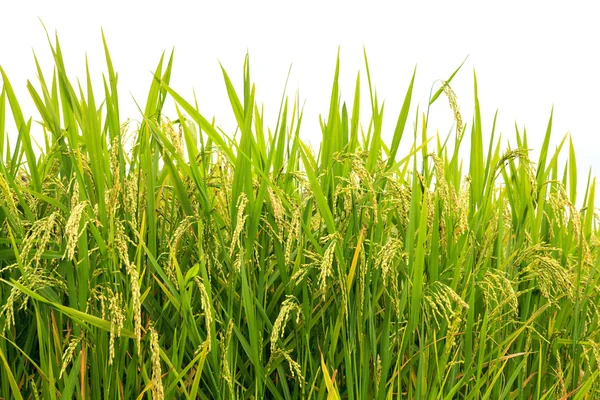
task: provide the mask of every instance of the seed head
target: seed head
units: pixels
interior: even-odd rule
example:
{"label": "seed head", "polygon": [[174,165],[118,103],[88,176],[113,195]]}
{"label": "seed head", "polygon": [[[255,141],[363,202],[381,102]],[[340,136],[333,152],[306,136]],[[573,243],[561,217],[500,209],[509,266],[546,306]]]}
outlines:
{"label": "seed head", "polygon": [[0,174],[0,205],[4,204],[12,218],[16,221],[20,221],[15,199],[16,199],[16,195],[10,187],[2,174]]}
{"label": "seed head", "polygon": [[197,219],[195,216],[188,216],[181,221],[173,234],[171,239],[168,244],[169,248],[169,259],[170,261],[166,269],[166,274],[176,286],[178,289],[178,279],[176,278],[175,265],[177,262],[177,252],[181,241],[185,234],[192,225]]}
{"label": "seed head", "polygon": [[240,244],[240,234],[242,233],[247,216],[245,213],[245,208],[248,200],[245,193],[241,193],[238,198],[237,205],[237,213],[236,224],[235,229],[232,235],[231,241],[230,252],[230,256],[233,256],[236,246]]}
{"label": "seed head", "polygon": [[67,366],[72,362],[74,352],[78,345],[81,341],[83,337],[73,337],[70,341],[62,356],[62,364],[61,369],[59,375],[59,379],[61,379],[63,374],[66,370]]}
{"label": "seed head", "polygon": [[122,307],[122,293],[118,293],[116,294],[109,290],[109,308],[111,325],[110,330],[109,353],[109,365],[112,365],[115,353],[114,349],[115,345],[115,338],[120,337],[121,331],[123,327],[124,322],[125,318]]}
{"label": "seed head", "polygon": [[457,129],[457,135],[459,142],[462,138],[463,130],[463,123],[462,118],[459,107],[457,97],[455,93],[452,89],[447,81],[443,81],[443,90],[448,99],[450,107],[453,111]]}
{"label": "seed head", "polygon": [[328,248],[326,249],[322,259],[319,277],[319,287],[322,292],[323,300],[325,300],[327,289],[327,279],[332,276],[332,268],[336,241],[332,240]]}
{"label": "seed head", "polygon": [[501,315],[505,306],[509,307],[509,315],[514,321],[518,316],[518,299],[516,291],[514,289],[515,284],[510,280],[507,273],[501,270],[495,269],[490,269],[485,272],[483,279],[479,282],[478,286],[482,289],[485,306],[490,316],[490,318]]}
{"label": "seed head", "polygon": [[125,200],[124,207],[125,211],[129,214],[133,226],[137,227],[137,207],[139,198],[143,198],[145,196],[138,196],[139,192],[138,185],[138,175],[134,173],[129,177],[125,179],[124,192],[125,190]]}
{"label": "seed head", "polygon": [[212,344],[211,335],[211,328],[213,319],[212,314],[211,303],[207,292],[203,282],[199,277],[195,277],[194,280],[199,289],[201,296],[201,305],[205,315],[205,327],[206,333],[207,353],[211,351],[211,342]]}
{"label": "seed head", "polygon": [[141,331],[141,296],[139,282],[139,274],[135,265],[129,259],[127,244],[129,239],[125,234],[123,222],[119,219],[115,220],[116,233],[115,242],[118,254],[121,262],[125,267],[130,279],[132,302],[134,325],[134,331],[136,338],[138,356],[140,353]]}
{"label": "seed head", "polygon": [[156,331],[152,325],[149,329],[150,333],[150,346],[152,366],[152,394],[153,400],[164,400],[164,391],[162,381],[162,376],[160,360],[160,348],[159,344],[158,335]]}
{"label": "seed head", "polygon": [[292,377],[297,379],[301,387],[305,385],[305,380],[303,376],[301,367],[298,362],[297,362],[290,356],[291,350],[278,349],[271,354],[271,358],[268,365],[266,366],[270,367],[270,364],[276,360],[280,357],[283,357],[288,363]]}
{"label": "seed head", "polygon": [[[35,221],[30,230],[29,233],[23,242],[23,246],[21,252],[23,259],[31,262],[38,264],[55,229],[56,225],[56,220],[59,216],[58,211],[55,211],[47,217]],[[37,247],[35,254],[30,260],[29,259],[29,255],[34,245]]]}
{"label": "seed head", "polygon": [[37,400],[41,399],[40,398],[39,395],[39,391],[35,382],[35,380],[33,376],[30,381],[31,387],[31,389],[34,395],[34,399]]}
{"label": "seed head", "polygon": [[119,149],[121,145],[119,141],[119,136],[115,136],[112,141],[110,150],[109,154],[109,158],[110,168],[112,174],[113,180],[117,181],[120,175],[119,172]]}
{"label": "seed head", "polygon": [[271,337],[271,352],[275,352],[279,338],[283,338],[284,333],[286,324],[289,318],[291,313],[296,312],[296,323],[299,323],[300,317],[302,311],[298,304],[298,300],[294,296],[288,295],[282,304],[277,318],[273,326]]}
{"label": "seed head", "polygon": [[272,188],[269,185],[268,190],[269,197],[273,210],[273,214],[279,229],[280,236],[283,232],[284,224],[284,211],[285,211],[280,198],[276,195]]}
{"label": "seed head", "polygon": [[294,239],[299,244],[300,237],[301,215],[301,210],[299,206],[295,206],[294,213],[292,219],[291,226],[289,230],[287,239],[286,241],[284,258],[286,267],[290,263]]}
{"label": "seed head", "polygon": [[458,218],[454,232],[454,238],[456,239],[468,230],[469,226],[468,219],[470,203],[470,189],[471,179],[468,175],[464,181],[461,189],[460,194],[455,205],[455,211],[458,216]]}
{"label": "seed head", "polygon": [[557,302],[559,298],[565,296],[571,300],[575,294],[573,273],[570,268],[564,266],[554,257],[549,253],[556,251],[557,253],[561,250],[549,246],[543,243],[539,243],[525,248],[516,252],[511,257],[514,261],[514,265],[526,264],[520,273],[520,280],[525,281],[536,279],[541,294],[550,302],[558,306]]}
{"label": "seed head", "polygon": [[81,217],[84,210],[88,203],[87,201],[78,203],[72,210],[69,218],[65,227],[65,235],[67,239],[67,244],[65,252],[63,258],[63,260],[66,256],[69,261],[74,259],[75,250],[78,240],[85,230],[88,222],[86,218],[84,225],[80,231],[79,228]]}
{"label": "seed head", "polygon": [[460,321],[463,311],[469,308],[468,304],[450,287],[440,281],[436,281],[428,285],[426,293],[424,297],[425,301],[424,305],[425,309],[425,313],[430,320],[434,320],[439,329],[439,320],[442,319],[449,325],[453,323],[461,323],[453,320],[458,316]]}
{"label": "seed head", "polygon": [[221,333],[220,345],[221,355],[221,372],[223,379],[227,382],[229,390],[231,395],[233,395],[233,381],[231,372],[230,367],[228,361],[228,354],[229,344],[232,336],[233,326],[234,325],[233,320],[230,320],[225,334]]}

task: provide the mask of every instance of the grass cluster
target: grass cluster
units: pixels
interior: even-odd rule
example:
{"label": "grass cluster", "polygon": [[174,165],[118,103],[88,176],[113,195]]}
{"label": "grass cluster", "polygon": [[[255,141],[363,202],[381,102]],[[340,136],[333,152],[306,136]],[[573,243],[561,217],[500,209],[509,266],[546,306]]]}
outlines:
{"label": "grass cluster", "polygon": [[[417,113],[413,131],[407,125],[415,75],[411,78],[390,144],[382,140],[383,107],[373,90],[365,56],[370,108],[359,110],[363,87],[359,76],[351,103],[340,101],[337,61],[328,114],[321,119],[322,139],[317,155],[299,137],[303,114],[297,100],[283,98],[276,125],[266,129],[262,111],[255,103],[247,58],[243,68],[243,87],[236,89],[223,69],[224,82],[238,126],[236,133],[221,131],[169,85],[173,57],[160,59],[138,125],[124,123],[120,116],[116,74],[107,49],[102,101],[93,92],[89,77],[80,85],[69,80],[58,41],[51,43],[55,70],[45,75],[38,64],[38,84],[27,84],[45,135],[38,151],[31,135],[32,119],[25,119],[4,70],[0,108],[0,398],[87,399],[186,398],[361,399],[416,398],[439,399],[512,399],[597,398],[600,394],[600,307],[598,217],[594,210],[595,180],[588,177],[587,191],[576,193],[578,174],[572,143],[565,137],[554,152],[550,151],[551,117],[538,160],[531,160],[526,132],[515,132],[516,147],[505,150],[493,129],[489,145],[485,146],[475,79],[475,112],[470,124],[464,123],[450,83],[458,68],[431,97],[428,106],[446,98],[455,114],[456,128],[445,138],[427,131],[428,113]],[[167,98],[176,102],[178,114],[171,121],[161,113]],[[17,141],[10,144],[4,123],[12,116],[18,131]],[[398,152],[404,134],[414,143],[406,155]],[[471,149],[467,168],[458,157],[461,146]],[[564,167],[558,158],[564,146],[567,160]]]}

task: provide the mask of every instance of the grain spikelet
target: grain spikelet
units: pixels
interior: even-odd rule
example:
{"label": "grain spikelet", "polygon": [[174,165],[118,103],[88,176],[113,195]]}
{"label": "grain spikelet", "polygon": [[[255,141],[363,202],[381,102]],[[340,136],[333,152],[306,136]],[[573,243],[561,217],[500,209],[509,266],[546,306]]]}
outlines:
{"label": "grain spikelet", "polygon": [[271,352],[275,352],[279,338],[283,338],[284,333],[286,324],[290,316],[294,312],[296,312],[296,323],[299,323],[301,314],[301,310],[298,304],[298,300],[292,295],[288,295],[282,304],[279,313],[273,326],[273,329],[271,335]]}
{"label": "grain spikelet", "polygon": [[231,340],[234,323],[232,319],[230,319],[227,328],[224,334],[221,332],[220,346],[221,356],[221,373],[225,381],[228,385],[229,390],[231,395],[233,396],[233,380],[230,368],[228,361],[228,355],[229,345]]}
{"label": "grain spikelet", "polygon": [[583,262],[589,265],[594,265],[591,255],[590,245],[585,237],[581,224],[581,214],[569,200],[569,196],[563,183],[558,181],[553,181],[556,185],[557,190],[550,197],[549,202],[552,206],[555,213],[558,217],[554,220],[559,221],[563,227],[568,227],[570,222],[573,230],[573,235],[576,240],[577,247],[581,247],[583,254]]}
{"label": "grain spikelet", "polygon": [[488,269],[485,273],[478,285],[483,291],[484,302],[487,310],[491,317],[496,316],[502,312],[504,306],[508,306],[510,314],[514,320],[518,315],[518,299],[516,291],[514,289],[514,284],[509,278],[507,273],[503,271],[495,269]]}
{"label": "grain spikelet", "polygon": [[569,269],[565,268],[556,258],[548,254],[553,251],[559,252],[559,249],[553,248],[542,243],[538,244],[529,246],[522,250],[516,252],[511,258],[514,258],[514,262],[517,266],[524,262],[526,265],[521,271],[521,279],[524,281],[535,279],[537,280],[539,289],[542,295],[551,302],[557,305],[557,300],[563,296],[572,299],[574,295],[574,289],[572,273]]}
{"label": "grain spikelet", "polygon": [[400,238],[390,237],[386,243],[381,249],[377,255],[376,262],[381,272],[383,284],[389,294],[395,309],[398,314],[400,313],[400,300],[398,284],[398,270],[396,266],[398,259],[407,259],[408,255],[403,249],[404,247],[402,240]]}
{"label": "grain spikelet", "polygon": [[458,216],[454,231],[454,238],[455,240],[464,233],[468,230],[469,226],[468,220],[470,201],[470,189],[471,179],[468,175],[464,180],[455,207],[455,211]]}
{"label": "grain spikelet", "polygon": [[[27,236],[23,242],[23,245],[21,251],[23,259],[38,264],[55,229],[56,225],[56,220],[59,216],[58,211],[55,211],[47,217],[38,220],[34,222]],[[33,257],[29,260],[29,255],[35,244],[36,248],[36,251]]]}
{"label": "grain spikelet", "polygon": [[230,252],[230,256],[233,256],[236,246],[240,244],[240,236],[243,230],[244,226],[247,216],[245,213],[245,208],[247,204],[248,200],[245,194],[241,193],[238,198],[237,205],[237,213],[235,229],[232,235],[231,239]]}
{"label": "grain spikelet", "polygon": [[285,246],[285,251],[284,255],[285,265],[289,265],[293,248],[293,244],[295,240],[298,241],[300,240],[301,214],[301,210],[299,206],[294,207],[294,212],[292,218],[291,226],[288,233]]}
{"label": "grain spikelet", "polygon": [[485,232],[483,236],[483,242],[476,246],[477,250],[477,256],[476,271],[484,268],[489,261],[492,255],[494,248],[494,244],[497,238],[498,232],[498,216],[495,212],[492,216],[487,224]]}
{"label": "grain spikelet", "polygon": [[134,331],[136,338],[138,356],[140,353],[141,331],[141,298],[139,282],[139,274],[136,267],[129,259],[127,244],[128,237],[125,234],[123,223],[118,218],[115,223],[117,233],[115,238],[115,242],[120,260],[125,267],[130,279],[133,314],[134,326]]}
{"label": "grain spikelet", "polygon": [[327,279],[332,276],[332,268],[336,243],[333,239],[330,243],[328,248],[326,249],[321,262],[320,268],[319,281],[318,279],[319,288],[322,292],[323,301],[325,299],[327,291]]}
{"label": "grain spikelet", "polygon": [[173,234],[168,244],[169,250],[169,262],[165,271],[170,280],[174,283],[177,288],[179,288],[178,279],[177,279],[175,262],[177,264],[177,253],[180,243],[186,232],[192,225],[198,219],[194,216],[188,216],[179,223],[177,228]]}
{"label": "grain spikelet", "polygon": [[373,216],[374,220],[378,219],[377,195],[375,194],[377,193],[373,184],[374,180],[373,177],[366,167],[365,160],[361,157],[352,157],[352,174],[355,180],[358,187],[364,185],[367,189],[366,193],[370,196],[372,203]]}
{"label": "grain spikelet", "polygon": [[[34,292],[44,288],[53,288],[58,292],[63,293],[67,291],[67,286],[63,278],[56,273],[55,269],[42,266],[37,266],[25,265],[23,271],[23,275],[18,278],[17,282]],[[20,310],[27,310],[28,304],[29,296],[16,287],[12,287],[8,296],[0,311],[0,317],[5,315],[5,323],[3,327],[3,333],[12,326],[15,326],[15,305]]]}
{"label": "grain spikelet", "polygon": [[150,336],[150,347],[152,366],[152,396],[153,400],[164,400],[164,391],[162,381],[162,375],[160,361],[160,348],[159,344],[158,335],[156,331],[153,326],[149,326]]}
{"label": "grain spikelet", "polygon": [[459,319],[465,309],[469,308],[468,304],[451,288],[440,281],[436,281],[428,285],[426,293],[424,297],[425,301],[424,303],[425,313],[430,321],[433,321],[440,329],[440,319],[443,319],[449,325],[456,322],[455,320],[458,315]]}
{"label": "grain spikelet", "polygon": [[117,182],[119,179],[120,174],[119,171],[119,151],[118,151],[120,147],[119,136],[116,135],[112,140],[109,155],[109,160],[110,170],[114,181]]}
{"label": "grain spikelet", "polygon": [[379,386],[381,381],[382,366],[380,354],[377,354],[375,372],[375,382],[376,386]]}
{"label": "grain spikelet", "polygon": [[[441,215],[439,216],[440,244],[441,249],[445,250],[447,249],[446,218],[450,215],[451,209],[451,198],[449,186],[445,178],[445,171],[443,162],[434,152],[428,155],[433,158],[436,172],[436,190],[438,197],[442,203],[441,211]],[[435,211],[434,207],[430,207],[431,211]]]}
{"label": "grain spikelet", "polygon": [[73,260],[77,243],[82,234],[84,233],[88,223],[88,219],[84,220],[84,225],[80,231],[79,228],[81,217],[85,208],[89,204],[86,200],[77,204],[72,210],[66,225],[65,226],[65,235],[67,239],[67,243],[65,251],[62,258],[64,259],[65,257],[69,260]]}
{"label": "grain spikelet", "polygon": [[39,395],[39,391],[35,382],[35,380],[33,377],[30,381],[31,387],[31,389],[34,395],[34,399],[37,400],[41,399],[40,398]]}
{"label": "grain spikelet", "polygon": [[178,131],[176,132],[171,121],[167,118],[163,117],[161,121],[161,129],[165,132],[167,136],[171,141],[176,151],[179,155],[183,157],[184,153],[183,148],[183,134],[181,124]]}
{"label": "grain spikelet", "polygon": [[16,195],[10,187],[8,183],[5,179],[3,174],[0,174],[0,205],[4,205],[7,209],[12,218],[16,221],[20,221],[20,220],[16,204]]}
{"label": "grain spikelet", "polygon": [[271,353],[270,359],[265,368],[269,370],[273,368],[273,364],[278,361],[282,358],[288,362],[288,364],[292,378],[296,379],[302,388],[306,382],[302,373],[302,369],[299,363],[292,358],[290,354],[291,354],[292,350],[286,350],[278,348],[278,349]]}
{"label": "grain spikelet", "polygon": [[560,354],[558,350],[559,349],[555,350],[556,364],[556,375],[558,379],[560,386],[558,386],[556,390],[559,391],[560,389],[559,396],[557,397],[563,398],[567,396],[567,389],[565,381],[565,375],[562,367],[562,363]]}
{"label": "grain spikelet", "polygon": [[211,342],[212,344],[211,335],[211,328],[213,320],[212,314],[211,303],[207,292],[203,282],[199,277],[194,277],[194,280],[200,292],[201,296],[201,305],[205,315],[205,323],[206,337],[205,344],[206,342],[207,353],[211,351]]}
{"label": "grain spikelet", "polygon": [[383,281],[386,282],[389,275],[393,266],[393,263],[397,257],[407,257],[407,253],[403,252],[403,241],[399,238],[390,237],[384,246],[383,245],[377,256],[377,264],[381,270]]}
{"label": "grain spikelet", "polygon": [[83,337],[73,337],[69,342],[69,344],[65,350],[62,356],[62,364],[61,369],[59,375],[59,379],[61,379],[63,374],[66,370],[67,367],[72,361],[75,350],[81,341]]}
{"label": "grain spikelet", "polygon": [[358,302],[359,306],[358,311],[359,315],[362,315],[364,310],[364,305],[366,285],[367,275],[367,263],[366,258],[365,251],[361,251],[359,255],[359,264],[358,285],[359,289],[358,294]]}
{"label": "grain spikelet", "polygon": [[463,130],[463,122],[458,103],[457,97],[455,93],[447,81],[443,81],[443,90],[445,94],[448,99],[450,107],[453,111],[457,129],[457,139],[459,142],[462,138]]}
{"label": "grain spikelet", "polygon": [[138,174],[133,174],[125,179],[124,190],[125,196],[124,209],[128,214],[131,220],[133,226],[137,227],[137,217],[138,199],[144,196],[139,196],[138,181]]}
{"label": "grain spikelet", "polygon": [[284,227],[284,215],[285,209],[284,211],[283,205],[280,198],[276,194],[270,186],[267,189],[271,205],[273,209],[273,214],[275,218],[279,231],[279,235],[282,235]]}
{"label": "grain spikelet", "polygon": [[[444,354],[446,355],[450,354],[452,350],[456,344],[456,337],[460,330],[463,320],[462,312],[457,312],[452,315],[452,319],[446,333],[446,342],[444,348]],[[450,367],[450,365],[447,366]]]}
{"label": "grain spikelet", "polygon": [[110,329],[109,354],[109,365],[112,365],[115,353],[114,346],[115,348],[115,339],[120,336],[123,326],[125,318],[123,311],[122,304],[122,293],[113,293],[109,289],[109,304],[110,320],[111,324]]}
{"label": "grain spikelet", "polygon": [[600,345],[596,342],[593,340],[589,340],[592,351],[596,364],[596,368],[599,368],[600,366]]}

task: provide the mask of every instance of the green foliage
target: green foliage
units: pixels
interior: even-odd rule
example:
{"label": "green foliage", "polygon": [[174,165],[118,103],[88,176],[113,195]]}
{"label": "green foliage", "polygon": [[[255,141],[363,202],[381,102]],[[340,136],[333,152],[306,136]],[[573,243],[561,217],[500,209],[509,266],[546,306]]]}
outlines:
{"label": "green foliage", "polygon": [[[102,101],[94,93],[88,72],[84,90],[69,81],[58,39],[51,46],[56,65],[49,81],[38,66],[39,83],[28,85],[44,131],[44,150],[36,155],[31,134],[32,120],[24,117],[8,78],[1,69],[0,133],[0,398],[88,399],[182,398],[221,399],[242,398],[385,399],[398,397],[436,399],[597,398],[600,394],[600,310],[598,216],[594,211],[595,179],[589,177],[585,194],[577,193],[576,153],[570,140],[565,169],[559,170],[558,156],[566,137],[553,155],[549,148],[552,117],[537,165],[530,160],[526,134],[516,131],[517,148],[502,152],[500,139],[492,138],[486,155],[476,78],[474,121],[468,132],[450,83],[460,66],[432,97],[428,105],[446,96],[457,122],[454,141],[427,134],[428,115],[417,115],[412,148],[401,160],[398,153],[410,110],[415,73],[410,79],[390,145],[382,139],[383,106],[379,104],[366,63],[371,105],[367,132],[360,123],[361,77],[350,106],[340,100],[337,56],[330,108],[321,124],[323,134],[318,155],[300,139],[301,105],[284,97],[274,130],[265,128],[261,110],[255,103],[248,57],[244,64],[242,90],[236,89],[224,68],[222,73],[238,128],[231,137],[214,125],[169,85],[174,56],[160,57],[138,127],[120,120],[116,74],[105,42],[107,70]],[[470,130],[469,174],[465,176],[457,153]],[[169,121],[162,112],[168,98],[177,104],[177,120]],[[9,143],[5,123],[11,112],[17,129],[15,143]],[[577,198],[585,207],[575,208]]]}

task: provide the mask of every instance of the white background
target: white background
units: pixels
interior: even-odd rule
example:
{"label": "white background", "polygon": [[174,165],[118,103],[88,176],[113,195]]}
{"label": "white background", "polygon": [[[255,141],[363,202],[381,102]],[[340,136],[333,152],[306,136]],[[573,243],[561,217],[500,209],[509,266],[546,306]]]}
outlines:
{"label": "white background", "polygon": [[[363,45],[367,51],[373,81],[381,100],[385,100],[384,137],[390,137],[415,65],[417,70],[411,114],[403,142],[409,145],[417,104],[424,112],[432,85],[439,79],[446,79],[468,55],[468,60],[453,82],[465,121],[470,127],[473,109],[473,70],[477,72],[485,135],[489,138],[494,112],[499,109],[497,130],[515,147],[515,125],[527,128],[530,148],[540,149],[551,109],[554,104],[553,148],[568,132],[572,133],[582,185],[590,168],[595,176],[600,169],[599,79],[600,63],[600,14],[590,3],[562,2],[408,2],[258,1],[242,2],[126,1],[19,1],[3,2],[0,9],[0,64],[8,74],[27,115],[39,120],[26,89],[27,78],[36,82],[33,48],[47,75],[52,71],[51,55],[41,20],[52,36],[57,31],[65,56],[67,69],[74,78],[84,79],[86,53],[98,94],[102,93],[101,74],[106,72],[100,29],[104,30],[119,79],[121,117],[140,120],[133,98],[143,106],[153,71],[162,52],[176,50],[171,86],[189,100],[193,100],[193,89],[197,94],[201,113],[210,119],[213,115],[224,130],[232,132],[234,124],[219,66],[220,61],[240,88],[244,55],[250,53],[251,77],[257,86],[257,100],[265,105],[267,124],[273,129],[288,69],[293,66],[287,93],[293,98],[298,89],[301,101],[306,101],[302,135],[316,146],[320,140],[319,114],[327,115],[337,49],[341,48],[341,98],[351,104],[357,72],[361,70],[363,102],[362,124],[367,128],[368,94],[363,57]],[[454,120],[446,99],[441,97],[431,110],[429,132],[446,136]]]}

